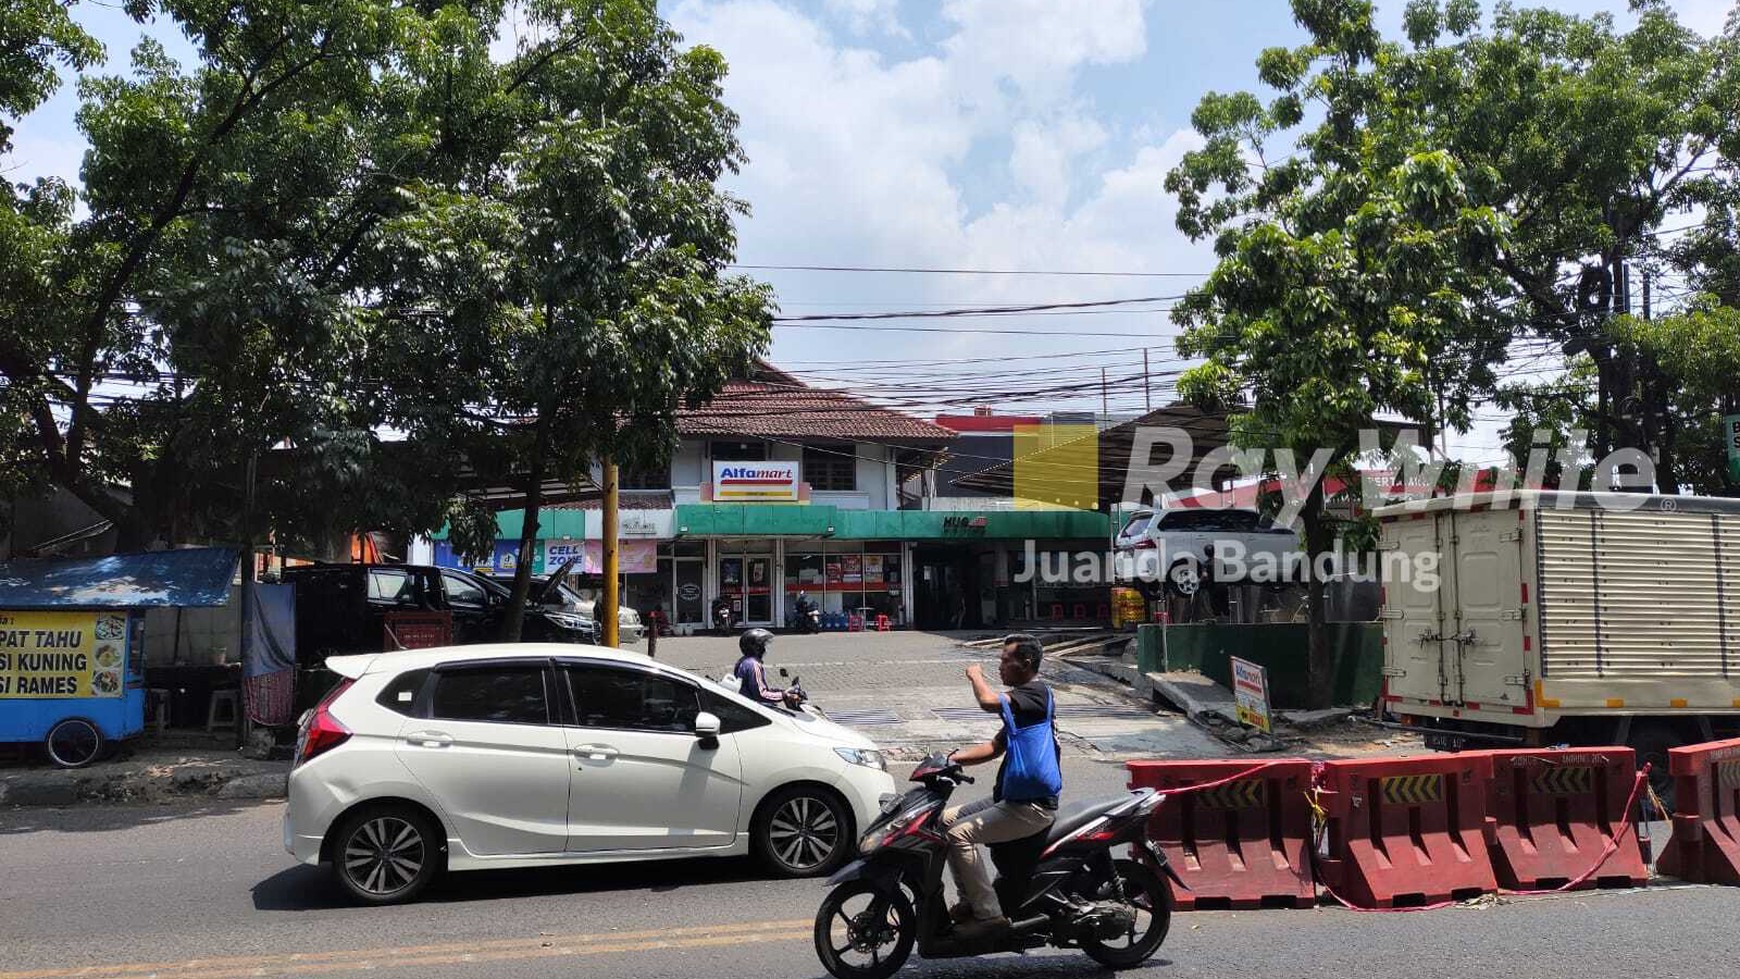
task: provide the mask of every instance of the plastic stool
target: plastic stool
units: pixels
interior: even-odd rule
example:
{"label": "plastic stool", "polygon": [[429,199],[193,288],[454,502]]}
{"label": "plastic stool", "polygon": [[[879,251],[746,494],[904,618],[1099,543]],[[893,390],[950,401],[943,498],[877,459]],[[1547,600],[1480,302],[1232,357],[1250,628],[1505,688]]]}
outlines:
{"label": "plastic stool", "polygon": [[[209,733],[219,728],[236,729],[239,719],[239,690],[233,689],[213,690],[209,704],[206,730]],[[226,707],[227,711],[220,717],[220,706]]]}
{"label": "plastic stool", "polygon": [[1071,618],[1079,620],[1087,618],[1087,605],[1083,603],[1077,603],[1072,606],[1071,612],[1072,612]]}
{"label": "plastic stool", "polygon": [[151,720],[152,727],[161,734],[169,725],[169,706],[171,691],[166,688],[148,688],[146,693],[147,715]]}
{"label": "plastic stool", "polygon": [[1065,606],[1060,603],[1055,603],[1050,606],[1051,612],[1051,618],[1054,620],[1062,620],[1065,616]]}
{"label": "plastic stool", "polygon": [[881,632],[885,632],[890,631],[891,625],[889,616],[885,614],[878,614],[875,621],[876,625],[876,631]]}

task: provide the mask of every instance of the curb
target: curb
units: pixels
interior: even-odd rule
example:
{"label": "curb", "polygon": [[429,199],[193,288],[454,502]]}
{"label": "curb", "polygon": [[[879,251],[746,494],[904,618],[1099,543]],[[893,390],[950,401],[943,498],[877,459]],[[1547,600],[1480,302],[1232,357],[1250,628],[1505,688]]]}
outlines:
{"label": "curb", "polygon": [[116,772],[90,771],[25,771],[0,775],[0,807],[61,807],[85,804],[146,804],[177,799],[210,798],[229,800],[281,799],[287,795],[288,763],[279,771],[260,771],[258,766],[228,766],[221,764],[208,766],[157,766]]}

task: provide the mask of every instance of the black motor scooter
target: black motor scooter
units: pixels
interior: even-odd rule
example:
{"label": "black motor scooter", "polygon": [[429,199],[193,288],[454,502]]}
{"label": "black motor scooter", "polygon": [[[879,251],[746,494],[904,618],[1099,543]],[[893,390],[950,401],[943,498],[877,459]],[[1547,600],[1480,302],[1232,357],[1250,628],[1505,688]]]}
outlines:
{"label": "black motor scooter", "polygon": [[[823,965],[836,979],[887,979],[903,965],[915,947],[924,958],[964,957],[1045,947],[1079,948],[1097,962],[1112,969],[1134,967],[1149,958],[1162,945],[1169,927],[1174,898],[1167,879],[1183,884],[1145,834],[1148,818],[1165,797],[1148,788],[1062,811],[1047,832],[989,848],[999,875],[995,885],[1010,926],[1004,931],[967,940],[955,936],[942,884],[947,848],[940,816],[956,786],[974,781],[957,764],[937,753],[920,763],[910,779],[921,784],[888,804],[859,841],[860,858],[835,874],[814,923],[814,946]],[[1129,846],[1131,857],[1114,857],[1113,848]]]}

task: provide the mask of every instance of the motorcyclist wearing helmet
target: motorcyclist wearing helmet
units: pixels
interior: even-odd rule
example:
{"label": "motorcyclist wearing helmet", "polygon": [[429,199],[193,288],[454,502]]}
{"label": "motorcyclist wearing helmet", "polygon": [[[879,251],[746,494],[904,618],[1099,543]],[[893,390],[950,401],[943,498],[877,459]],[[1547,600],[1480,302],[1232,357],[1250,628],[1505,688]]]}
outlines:
{"label": "motorcyclist wearing helmet", "polygon": [[800,702],[796,691],[772,687],[767,683],[763,659],[773,636],[767,629],[755,628],[746,631],[740,636],[739,643],[741,656],[733,671],[740,683],[740,693],[747,698],[766,704],[794,707]]}

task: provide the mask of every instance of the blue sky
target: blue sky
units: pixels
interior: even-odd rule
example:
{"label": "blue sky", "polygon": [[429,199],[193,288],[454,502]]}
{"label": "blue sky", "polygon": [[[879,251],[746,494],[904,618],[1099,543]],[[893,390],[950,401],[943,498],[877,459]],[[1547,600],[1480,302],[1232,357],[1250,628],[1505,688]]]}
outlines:
{"label": "blue sky", "polygon": [[[1207,250],[1176,233],[1163,175],[1196,142],[1188,116],[1203,92],[1255,87],[1254,59],[1262,48],[1302,40],[1283,0],[666,0],[660,8],[689,41],[716,46],[731,65],[726,99],[739,114],[750,163],[731,185],[755,210],[741,226],[740,262],[761,265],[833,265],[1195,274],[1211,267]],[[929,405],[951,390],[1009,410],[1049,407],[1061,399],[1022,400],[1032,389],[1082,383],[1078,407],[1098,407],[1100,367],[1113,379],[1139,376],[1144,348],[1149,349],[1154,403],[1167,401],[1165,372],[1178,367],[1163,311],[941,321],[949,333],[780,327],[772,358],[821,380],[839,378],[898,402]],[[1176,295],[1195,281],[1192,277],[989,276],[758,271],[776,286],[785,315]],[[21,124],[7,172],[12,179],[75,171],[84,144],[72,120],[77,98],[69,86]],[[81,3],[75,14],[107,44],[115,71],[142,32],[151,31],[184,56],[186,44],[160,27],[139,27],[112,8]],[[1685,22],[1706,34],[1719,30],[1731,0],[1685,0],[1676,6]],[[1487,424],[1458,442],[1470,457],[1491,457],[1496,440]],[[1145,395],[1134,380],[1111,393],[1112,410],[1141,410]],[[1557,0],[1562,10],[1625,12],[1625,0]],[[1386,30],[1398,34],[1402,1],[1379,2]],[[968,328],[1032,333],[964,333]]]}

